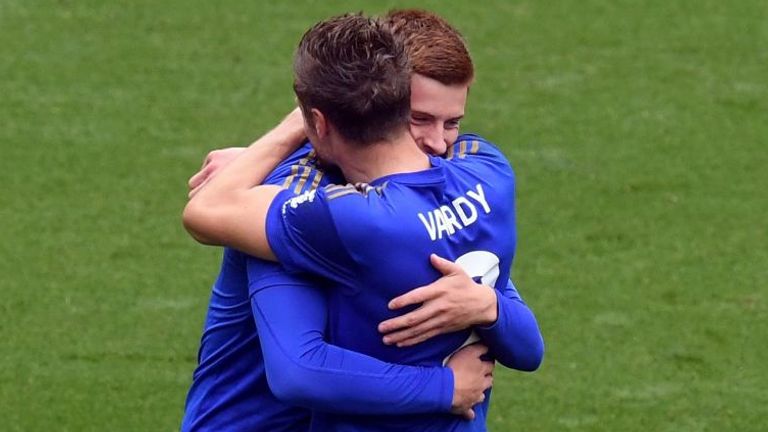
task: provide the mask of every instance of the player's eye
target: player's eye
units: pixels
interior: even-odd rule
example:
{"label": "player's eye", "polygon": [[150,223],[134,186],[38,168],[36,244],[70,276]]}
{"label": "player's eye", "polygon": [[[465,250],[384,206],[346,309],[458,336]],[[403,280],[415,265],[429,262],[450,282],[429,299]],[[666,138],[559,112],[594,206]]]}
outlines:
{"label": "player's eye", "polygon": [[445,123],[444,126],[445,129],[455,129],[459,128],[460,124],[460,121],[458,120],[450,120]]}
{"label": "player's eye", "polygon": [[428,124],[431,120],[430,118],[421,116],[412,116],[411,119],[411,123],[419,125]]}

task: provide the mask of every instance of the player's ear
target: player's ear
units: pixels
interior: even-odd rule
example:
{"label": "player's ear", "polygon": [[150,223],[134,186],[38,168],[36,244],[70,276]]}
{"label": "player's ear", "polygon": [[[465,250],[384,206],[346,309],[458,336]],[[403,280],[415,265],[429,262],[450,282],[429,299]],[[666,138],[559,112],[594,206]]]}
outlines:
{"label": "player's ear", "polygon": [[324,116],[322,112],[315,108],[311,109],[311,113],[313,120],[314,131],[318,138],[323,139],[328,133],[328,125],[326,117]]}

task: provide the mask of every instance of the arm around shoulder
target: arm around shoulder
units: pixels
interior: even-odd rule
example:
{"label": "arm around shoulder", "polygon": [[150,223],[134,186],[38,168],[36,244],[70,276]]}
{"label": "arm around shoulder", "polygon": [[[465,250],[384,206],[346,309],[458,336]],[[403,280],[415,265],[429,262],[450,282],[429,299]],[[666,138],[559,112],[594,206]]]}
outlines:
{"label": "arm around shoulder", "polygon": [[184,226],[193,238],[203,244],[228,246],[263,259],[276,260],[267,240],[266,227],[267,212],[274,199],[281,190],[279,186],[265,185],[246,190],[234,191],[223,198],[205,195],[199,195],[190,200],[184,210],[183,217]]}
{"label": "arm around shoulder", "polygon": [[298,109],[292,112],[279,125],[252,144],[218,174],[204,185],[192,196],[183,213],[183,225],[198,242],[208,244],[229,246],[262,258],[273,258],[265,239],[264,230],[264,223],[269,205],[281,188],[274,186],[259,186],[276,166],[300,146],[304,139],[303,120]]}

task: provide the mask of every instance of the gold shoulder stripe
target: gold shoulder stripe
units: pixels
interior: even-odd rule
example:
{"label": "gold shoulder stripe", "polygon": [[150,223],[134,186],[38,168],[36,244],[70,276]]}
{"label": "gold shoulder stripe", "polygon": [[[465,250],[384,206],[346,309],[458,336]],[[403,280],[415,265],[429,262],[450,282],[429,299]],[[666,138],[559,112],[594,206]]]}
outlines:
{"label": "gold shoulder stripe", "polygon": [[459,143],[460,148],[459,151],[459,158],[462,159],[466,157],[467,146],[467,142],[463,140]]}
{"label": "gold shoulder stripe", "polygon": [[447,152],[446,155],[446,159],[452,159],[454,155],[454,151],[456,143],[455,143],[449,147]]}
{"label": "gold shoulder stripe", "polygon": [[348,189],[350,188],[354,188],[354,186],[349,184],[340,185],[338,184],[333,184],[335,185],[330,185],[325,188],[327,193],[330,193],[335,191]]}
{"label": "gold shoulder stripe", "polygon": [[476,154],[479,150],[480,146],[480,142],[477,140],[473,140],[472,143],[472,147],[470,151],[471,154]]}
{"label": "gold shoulder stripe", "polygon": [[298,162],[299,165],[306,165],[315,158],[315,152],[313,148],[305,157],[300,159]]}
{"label": "gold shoulder stripe", "polygon": [[287,189],[291,184],[293,180],[298,172],[298,166],[296,165],[292,165],[291,168],[291,175],[287,176],[282,186],[283,189]]}
{"label": "gold shoulder stripe", "polygon": [[295,188],[294,187],[294,191],[296,194],[300,193],[310,174],[312,170],[311,168],[307,166],[303,166],[303,171],[300,177],[299,178]]}
{"label": "gold shoulder stripe", "polygon": [[327,194],[326,196],[328,200],[332,200],[340,197],[356,193],[360,193],[354,188],[348,188],[350,189],[340,190],[331,194]]}
{"label": "gold shoulder stripe", "polygon": [[310,190],[316,190],[324,174],[323,172],[318,170],[315,175],[312,183],[310,187]]}

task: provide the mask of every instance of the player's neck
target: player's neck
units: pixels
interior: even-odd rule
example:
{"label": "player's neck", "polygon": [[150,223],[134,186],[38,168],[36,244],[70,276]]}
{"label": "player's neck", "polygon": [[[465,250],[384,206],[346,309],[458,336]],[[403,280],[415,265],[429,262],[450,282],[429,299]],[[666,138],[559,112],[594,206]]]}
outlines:
{"label": "player's neck", "polygon": [[409,133],[405,132],[392,139],[376,142],[363,147],[350,145],[340,161],[339,166],[348,182],[354,183],[363,182],[367,183],[384,176],[394,174],[422,171],[430,167],[429,159],[419,148]]}

